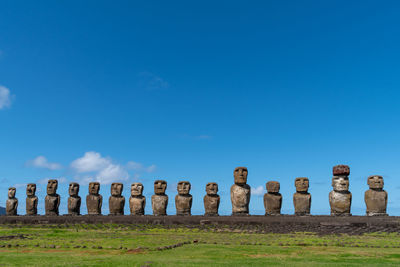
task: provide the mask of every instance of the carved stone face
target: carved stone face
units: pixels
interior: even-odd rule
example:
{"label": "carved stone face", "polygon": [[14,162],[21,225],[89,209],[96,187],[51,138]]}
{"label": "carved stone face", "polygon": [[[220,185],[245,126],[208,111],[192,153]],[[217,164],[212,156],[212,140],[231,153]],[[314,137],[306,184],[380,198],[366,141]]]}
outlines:
{"label": "carved stone face", "polygon": [[349,189],[349,181],[348,177],[338,176],[334,176],[332,179],[332,186],[334,190],[335,191],[339,191],[337,192],[344,191],[348,191]]}
{"label": "carved stone face", "polygon": [[216,183],[211,182],[210,184],[209,182],[206,186],[206,189],[207,195],[216,195],[218,191],[218,184]]}
{"label": "carved stone face", "polygon": [[185,195],[189,194],[191,187],[191,186],[190,182],[186,181],[182,181],[180,182],[179,182],[177,186],[178,194],[181,195]]}
{"label": "carved stone face", "polygon": [[27,196],[34,196],[36,191],[36,184],[35,184],[29,183],[31,184],[27,184],[26,193]]}
{"label": "carved stone face", "polygon": [[383,177],[378,175],[375,175],[368,177],[368,184],[370,189],[383,189],[384,184]]}
{"label": "carved stone face", "polygon": [[58,181],[56,180],[49,180],[47,186],[47,194],[50,195],[55,195],[58,187]]}
{"label": "carved stone face", "polygon": [[115,197],[120,197],[122,193],[123,188],[123,184],[121,183],[112,183],[111,188],[111,195]]}
{"label": "carved stone face", "polygon": [[132,183],[131,188],[131,195],[134,196],[141,196],[143,192],[143,184],[141,183]]}
{"label": "carved stone face", "polygon": [[69,195],[72,196],[76,196],[74,197],[78,196],[79,190],[79,184],[77,183],[70,183],[69,186]]}
{"label": "carved stone face", "polygon": [[296,191],[299,192],[307,192],[309,187],[309,179],[305,177],[299,177],[295,179],[295,183]]}
{"label": "carved stone face", "polygon": [[163,180],[156,180],[154,183],[154,190],[155,194],[165,194],[165,193],[167,186],[167,182]]}
{"label": "carved stone face", "polygon": [[247,183],[247,179],[248,171],[246,167],[236,167],[234,171],[234,180],[235,184],[242,185],[246,184]]}
{"label": "carved stone face", "polygon": [[16,188],[14,187],[10,187],[8,191],[8,198],[15,198]]}
{"label": "carved stone face", "polygon": [[269,194],[270,193],[279,193],[280,187],[280,183],[276,181],[270,181],[266,183],[266,188]]}
{"label": "carved stone face", "polygon": [[89,184],[89,194],[92,195],[98,195],[99,193],[100,187],[100,183],[96,182],[92,182],[90,183]]}

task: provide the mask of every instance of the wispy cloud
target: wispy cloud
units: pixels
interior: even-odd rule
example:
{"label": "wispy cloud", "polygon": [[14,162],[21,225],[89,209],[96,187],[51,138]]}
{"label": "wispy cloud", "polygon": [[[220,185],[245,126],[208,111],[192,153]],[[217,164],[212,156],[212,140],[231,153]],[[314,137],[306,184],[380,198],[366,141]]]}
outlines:
{"label": "wispy cloud", "polygon": [[150,72],[142,72],[138,74],[139,78],[139,87],[143,88],[146,90],[152,91],[157,90],[163,90],[169,88],[169,83],[159,76]]}
{"label": "wispy cloud", "polygon": [[151,173],[155,171],[157,167],[153,164],[149,166],[145,166],[142,164],[137,162],[131,161],[129,161],[126,165],[127,168],[131,170],[134,170],[140,172],[144,172]]}
{"label": "wispy cloud", "polygon": [[63,184],[68,182],[68,180],[64,177],[48,177],[50,178],[45,178],[37,180],[37,183],[40,184],[47,184],[48,180],[55,179],[57,180],[59,184]]}
{"label": "wispy cloud", "polygon": [[62,165],[58,163],[52,163],[47,160],[46,157],[42,156],[39,156],[35,158],[35,159],[27,161],[26,164],[26,165],[30,167],[41,168],[52,170],[57,170],[62,168]]}
{"label": "wispy cloud", "polygon": [[12,96],[9,89],[5,87],[0,85],[0,110],[3,109],[10,107],[12,103],[12,99],[11,101]]}
{"label": "wispy cloud", "polygon": [[259,185],[261,186],[259,186],[255,188],[251,188],[251,194],[257,196],[261,196],[265,194],[265,190],[263,186]]}

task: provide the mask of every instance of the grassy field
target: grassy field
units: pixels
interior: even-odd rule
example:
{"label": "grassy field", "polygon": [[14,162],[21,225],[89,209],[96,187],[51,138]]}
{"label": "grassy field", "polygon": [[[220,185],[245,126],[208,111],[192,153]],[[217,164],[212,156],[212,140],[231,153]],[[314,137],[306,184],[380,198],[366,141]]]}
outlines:
{"label": "grassy field", "polygon": [[282,266],[377,266],[387,265],[400,266],[400,234],[377,233],[359,236],[331,235],[320,236],[310,233],[272,234],[228,229],[198,228],[187,228],[183,227],[166,228],[161,226],[100,224],[94,225],[20,226],[16,225],[0,226],[0,266],[205,266],[263,266],[267,265]]}

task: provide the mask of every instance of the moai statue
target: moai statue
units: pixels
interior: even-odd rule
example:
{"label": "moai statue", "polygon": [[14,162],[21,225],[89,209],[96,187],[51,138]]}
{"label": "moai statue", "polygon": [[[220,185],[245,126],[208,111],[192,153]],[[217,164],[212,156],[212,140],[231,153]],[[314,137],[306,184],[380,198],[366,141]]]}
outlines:
{"label": "moai statue", "polygon": [[109,199],[109,214],[112,215],[124,215],[124,212],[125,198],[122,194],[123,188],[123,184],[121,183],[112,183],[111,188],[111,195]]}
{"label": "moai statue", "polygon": [[217,194],[218,190],[218,184],[216,183],[208,183],[206,186],[206,193],[207,193],[204,197],[205,216],[218,216],[218,212],[220,201],[220,196]]}
{"label": "moai statue", "polygon": [[28,183],[26,189],[26,196],[27,194],[26,201],[26,215],[37,215],[38,198],[35,194],[36,190],[36,184],[32,183]]}
{"label": "moai statue", "polygon": [[270,181],[266,183],[267,194],[264,194],[264,199],[265,215],[281,215],[282,196],[279,192],[280,188],[280,183],[275,181]]}
{"label": "moai statue", "polygon": [[79,190],[80,187],[78,183],[70,183],[69,186],[69,193],[70,197],[68,199],[68,214],[71,215],[80,215],[81,199],[81,198],[82,197],[78,196]]}
{"label": "moai statue", "polygon": [[295,183],[296,191],[293,196],[293,202],[295,210],[295,215],[302,216],[306,215],[310,215],[311,199],[311,195],[308,191],[309,185],[309,179],[306,177],[300,177],[295,179]]}
{"label": "moai statue", "polygon": [[388,196],[387,192],[383,188],[384,184],[383,177],[378,175],[374,175],[369,177],[368,178],[368,184],[370,189],[365,192],[365,201],[367,208],[366,212],[368,216],[387,216],[386,210],[387,208],[387,200]]}
{"label": "moai statue", "polygon": [[247,183],[247,179],[248,171],[246,167],[237,167],[234,171],[234,180],[235,184],[231,188],[230,192],[232,205],[232,215],[249,215],[250,191],[250,187]]}
{"label": "moai statue", "polygon": [[190,192],[191,186],[190,182],[186,181],[180,181],[177,186],[178,196],[177,194],[175,198],[176,214],[179,215],[191,215],[192,199],[192,195],[188,193]]}
{"label": "moai statue", "polygon": [[352,195],[349,191],[349,178],[350,170],[349,166],[345,165],[338,165],[333,167],[333,173],[332,184],[333,190],[329,194],[329,199],[331,210],[331,216],[351,216],[350,209],[351,211],[351,205]]}
{"label": "moai statue", "polygon": [[15,187],[10,187],[8,190],[8,198],[6,202],[6,215],[15,216],[17,215],[18,201],[18,200],[16,197],[15,199],[16,189]]}
{"label": "moai statue", "polygon": [[143,195],[143,184],[141,183],[133,183],[131,186],[131,196],[129,200],[130,209],[131,215],[144,215],[145,213],[146,198]]}
{"label": "moai statue", "polygon": [[90,183],[89,184],[89,193],[86,197],[86,202],[88,215],[101,215],[102,201],[102,195],[99,194],[100,187],[100,183],[98,182],[92,182]]}
{"label": "moai statue", "polygon": [[156,194],[151,197],[152,205],[153,215],[158,216],[163,216],[167,215],[167,212],[166,212],[168,204],[168,197],[165,193],[167,186],[167,182],[163,180],[156,180],[154,183],[154,193]]}
{"label": "moai statue", "polygon": [[48,180],[47,189],[47,194],[45,198],[45,215],[59,215],[60,196],[56,193],[58,186],[58,181],[56,180]]}

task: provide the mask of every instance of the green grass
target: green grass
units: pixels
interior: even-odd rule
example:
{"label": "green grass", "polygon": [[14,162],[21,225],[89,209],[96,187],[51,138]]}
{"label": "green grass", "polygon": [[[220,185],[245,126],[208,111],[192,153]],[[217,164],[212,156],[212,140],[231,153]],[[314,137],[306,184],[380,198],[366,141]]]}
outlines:
{"label": "green grass", "polygon": [[[147,225],[83,224],[81,225],[59,225],[41,226],[5,225],[0,226],[0,266],[205,266],[263,266],[267,265],[284,266],[385,266],[400,266],[400,235],[396,233],[377,233],[358,236],[338,235],[330,235],[320,236],[310,233],[272,234],[228,229],[174,227],[170,228]],[[168,248],[176,244],[176,248]]]}

